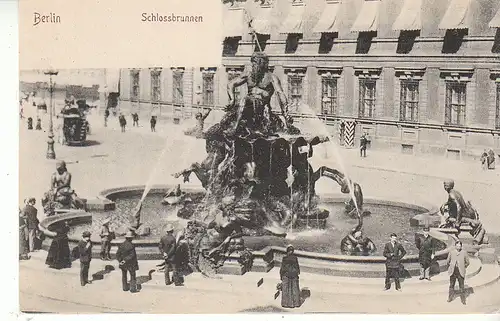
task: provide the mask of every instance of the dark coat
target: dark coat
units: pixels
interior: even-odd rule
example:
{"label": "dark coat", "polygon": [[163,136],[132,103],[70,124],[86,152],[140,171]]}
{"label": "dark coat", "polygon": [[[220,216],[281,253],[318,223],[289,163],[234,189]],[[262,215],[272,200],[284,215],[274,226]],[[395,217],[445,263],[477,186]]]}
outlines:
{"label": "dark coat", "polygon": [[116,253],[116,257],[119,262],[123,261],[125,262],[120,268],[131,271],[135,271],[139,270],[138,261],[135,246],[131,241],[126,239],[122,244],[120,244]]}
{"label": "dark coat", "polygon": [[300,269],[297,257],[293,254],[289,255],[286,255],[283,259],[281,264],[280,273],[281,278],[286,277],[290,279],[295,279],[299,277],[300,273]]}
{"label": "dark coat", "polygon": [[31,205],[27,204],[24,210],[24,214],[26,218],[27,228],[32,230],[33,229],[38,229],[39,221],[37,217],[37,209]]}
{"label": "dark coat", "polygon": [[187,242],[182,242],[182,241],[177,245],[174,260],[175,265],[179,267],[185,266],[188,264],[190,256],[189,252],[189,248]]}
{"label": "dark coat", "polygon": [[398,242],[396,242],[394,246],[393,246],[391,242],[389,242],[385,244],[385,245],[383,253],[383,256],[386,257],[386,267],[389,268],[400,268],[401,266],[401,260],[406,254],[406,252],[402,245]]}
{"label": "dark coat", "polygon": [[159,244],[159,249],[162,254],[165,253],[167,254],[167,258],[166,261],[170,263],[174,263],[175,259],[176,245],[176,241],[175,237],[171,234],[166,234],[168,235],[163,236],[160,241]]}
{"label": "dark coat", "polygon": [[83,263],[90,263],[90,262],[92,258],[92,244],[91,242],[87,242],[83,240],[80,240],[78,247],[80,262]]}
{"label": "dark coat", "polygon": [[429,266],[430,266],[432,259],[431,261],[431,256],[435,253],[436,243],[435,245],[436,240],[432,237],[429,235],[426,239],[423,235],[419,234],[418,233],[415,237],[415,243],[418,250],[419,248],[419,262],[424,265]]}

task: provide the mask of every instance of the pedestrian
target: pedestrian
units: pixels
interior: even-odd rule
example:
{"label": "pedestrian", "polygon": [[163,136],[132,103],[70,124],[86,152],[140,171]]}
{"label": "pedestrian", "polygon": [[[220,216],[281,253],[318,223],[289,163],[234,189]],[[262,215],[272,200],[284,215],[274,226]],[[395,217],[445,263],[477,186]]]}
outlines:
{"label": "pedestrian", "polygon": [[137,112],[136,112],[132,114],[133,122],[133,126],[136,127],[136,126],[139,127],[139,116]]}
{"label": "pedestrian", "polygon": [[100,254],[101,260],[110,261],[111,259],[110,252],[111,246],[111,242],[114,237],[114,233],[110,230],[109,224],[111,220],[112,219],[108,218],[103,221],[102,226],[100,231],[101,243],[101,250]]}
{"label": "pedestrian", "polygon": [[150,124],[151,126],[151,132],[155,132],[155,128],[157,121],[157,120],[156,116],[151,116]]}
{"label": "pedestrian", "polygon": [[104,127],[108,127],[107,126],[108,119],[110,114],[109,109],[106,109],[104,113]]}
{"label": "pedestrian", "polygon": [[19,210],[19,260],[25,260],[29,259],[29,250],[28,237],[26,219],[22,210]]}
{"label": "pedestrian", "polygon": [[122,115],[124,114],[120,114],[119,119],[120,126],[121,128],[121,132],[125,132],[126,124],[127,123],[126,120],[125,116]]}
{"label": "pedestrian", "polygon": [[482,154],[480,160],[481,162],[481,166],[483,170],[485,170],[487,169],[488,153],[485,148]]}
{"label": "pedestrian", "polygon": [[32,117],[28,117],[27,124],[28,131],[29,130],[33,130],[33,119]]}
{"label": "pedestrian", "polygon": [[300,268],[297,257],[294,253],[294,248],[292,245],[288,245],[286,249],[286,255],[283,257],[280,270],[281,286],[282,295],[281,306],[285,308],[291,308],[300,307],[301,303],[300,292],[299,278],[300,272]]}
{"label": "pedestrian", "polygon": [[29,251],[33,253],[36,249],[35,244],[39,227],[39,221],[37,215],[37,210],[35,207],[36,202],[35,198],[31,197],[28,200],[26,205],[23,211],[23,213],[26,219],[26,223],[28,231],[28,237]]}
{"label": "pedestrian", "polygon": [[401,259],[406,255],[406,252],[402,245],[397,241],[397,236],[394,232],[390,236],[390,242],[386,243],[384,249],[383,254],[386,259],[386,271],[385,286],[385,290],[389,290],[391,286],[390,278],[393,278],[395,282],[396,290],[401,291],[400,278],[400,272],[402,269]]}
{"label": "pedestrian", "polygon": [[160,253],[162,254],[165,261],[164,273],[165,275],[165,285],[169,285],[173,283],[170,277],[170,271],[173,271],[173,276],[175,279],[177,272],[175,265],[176,240],[173,234],[174,229],[171,224],[168,224],[166,228],[166,234],[160,239],[159,246]]}
{"label": "pedestrian", "polygon": [[367,136],[366,138],[366,133],[363,133],[360,139],[360,157],[366,157],[366,152],[368,141]]}
{"label": "pedestrian", "polygon": [[487,162],[488,166],[488,169],[495,169],[495,153],[492,148],[488,152]]}
{"label": "pedestrian", "polygon": [[80,263],[80,278],[81,286],[85,286],[86,284],[90,284],[91,282],[88,277],[90,264],[92,257],[92,243],[90,239],[92,234],[88,231],[82,232],[82,240],[79,241],[78,247]]}
{"label": "pedestrian", "polygon": [[41,121],[42,120],[38,117],[37,116],[36,129],[37,130],[42,130]]}
{"label": "pedestrian", "polygon": [[[116,257],[119,263],[119,266],[122,272],[122,287],[123,291],[129,291],[133,293],[138,292],[136,276],[136,272],[139,268],[137,256],[135,246],[132,242],[134,235],[132,231],[128,231],[125,236],[125,240],[118,248],[116,255]],[[130,283],[128,283],[128,275],[126,274],[130,274]]]}
{"label": "pedestrian", "polygon": [[466,273],[466,269],[469,265],[469,260],[467,252],[463,250],[461,241],[457,240],[455,243],[455,248],[451,250],[448,254],[447,260],[448,270],[448,275],[450,276],[449,293],[447,302],[451,302],[454,298],[455,293],[454,289],[456,281],[458,280],[459,286],[459,292],[462,304],[466,304],[465,288],[464,283]]}
{"label": "pedestrian", "polygon": [[435,247],[436,249],[435,240],[433,237],[429,235],[429,228],[427,225],[423,230],[423,234],[416,234],[415,238],[415,242],[416,246],[419,251],[419,262],[421,267],[419,280],[427,279],[429,281],[431,280],[430,275],[430,268],[435,255]]}
{"label": "pedestrian", "polygon": [[48,252],[47,258],[45,263],[51,268],[57,269],[70,268],[71,266],[71,259],[69,246],[69,242],[67,233],[69,232],[69,226],[67,222],[61,222],[56,224],[54,231],[56,235],[53,239]]}
{"label": "pedestrian", "polygon": [[174,275],[174,280],[175,286],[184,286],[184,276],[190,273],[189,261],[190,257],[189,251],[189,247],[183,233],[179,233],[177,240],[177,244],[175,253],[174,260],[176,275]]}

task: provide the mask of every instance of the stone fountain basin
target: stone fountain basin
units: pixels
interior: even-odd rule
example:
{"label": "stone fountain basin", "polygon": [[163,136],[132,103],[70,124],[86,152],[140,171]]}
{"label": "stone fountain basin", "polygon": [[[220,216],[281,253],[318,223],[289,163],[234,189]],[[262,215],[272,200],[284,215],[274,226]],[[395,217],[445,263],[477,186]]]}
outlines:
{"label": "stone fountain basin", "polygon": [[[294,251],[299,258],[302,271],[337,276],[379,277],[385,277],[385,257],[380,255],[368,256],[353,256],[298,250]],[[67,221],[70,226],[75,226],[92,223],[92,217],[113,209],[115,200],[125,197],[138,196],[142,195],[145,186],[127,186],[102,191],[96,199],[89,201],[91,212],[69,210],[43,220],[40,224],[41,229],[47,237],[43,248],[48,248],[50,241],[56,234],[51,231],[51,227],[58,222]],[[285,246],[277,246],[271,245],[253,251],[255,259],[252,271],[268,271],[272,268],[280,265],[281,260],[285,253]],[[435,218],[436,209],[432,207],[385,200],[365,198],[365,208],[371,204],[392,206],[416,210],[417,214],[409,220],[408,225],[417,226],[422,225],[423,221]],[[436,262],[433,267],[434,274],[446,270],[445,262],[449,248],[453,243],[453,238],[447,234],[433,228],[430,234],[442,243],[442,249],[436,253]],[[158,250],[158,241],[156,238],[134,239],[139,259],[148,260],[161,260],[162,258]],[[419,271],[418,254],[407,254],[402,261],[405,267],[407,276],[418,275]],[[225,267],[221,269],[220,273],[240,274],[245,272],[237,268],[236,257],[230,257],[226,263]],[[329,194],[319,196],[325,203],[334,202],[338,203],[346,200],[345,196]],[[148,195],[153,194],[163,194],[173,186],[157,185],[152,187]],[[99,257],[100,247],[100,241],[98,235],[93,235],[92,242],[94,244],[93,257]],[[68,235],[71,249],[75,248],[82,237],[78,234],[73,235]],[[111,252],[113,257],[118,245],[124,240],[119,238],[112,241],[112,247]],[[199,193],[201,189],[195,188],[183,188],[184,192]]]}

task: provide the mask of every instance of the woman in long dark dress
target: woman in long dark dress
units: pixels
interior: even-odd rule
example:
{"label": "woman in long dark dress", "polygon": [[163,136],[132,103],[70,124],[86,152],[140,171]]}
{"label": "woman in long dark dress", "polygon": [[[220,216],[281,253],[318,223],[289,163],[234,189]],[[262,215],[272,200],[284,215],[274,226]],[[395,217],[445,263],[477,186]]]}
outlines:
{"label": "woman in long dark dress", "polygon": [[54,232],[57,233],[53,240],[49,249],[46,261],[47,265],[52,268],[59,269],[67,268],[71,267],[71,259],[68,238],[69,227],[67,223],[63,222],[58,224],[55,228]]}
{"label": "woman in long dark dress", "polygon": [[299,279],[300,269],[297,258],[294,254],[294,248],[292,245],[288,245],[286,251],[287,253],[285,257],[283,258],[280,270],[280,275],[282,283],[281,287],[282,291],[282,299],[281,303],[282,307],[287,308],[291,308],[300,307],[301,303],[300,292]]}

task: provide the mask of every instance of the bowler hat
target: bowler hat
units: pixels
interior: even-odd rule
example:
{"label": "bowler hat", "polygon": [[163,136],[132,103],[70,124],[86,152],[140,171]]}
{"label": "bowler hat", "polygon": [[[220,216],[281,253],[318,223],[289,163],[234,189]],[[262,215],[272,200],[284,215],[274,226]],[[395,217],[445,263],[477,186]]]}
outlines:
{"label": "bowler hat", "polygon": [[106,218],[102,223],[102,225],[109,224],[111,222],[111,218]]}
{"label": "bowler hat", "polygon": [[82,236],[85,237],[90,237],[91,235],[92,234],[88,231],[86,231],[82,233]]}
{"label": "bowler hat", "polygon": [[132,238],[134,237],[134,233],[131,231],[127,231],[126,236],[125,234],[125,238]]}
{"label": "bowler hat", "polygon": [[167,225],[165,230],[167,231],[165,232],[172,232],[174,229],[172,225],[170,224]]}

